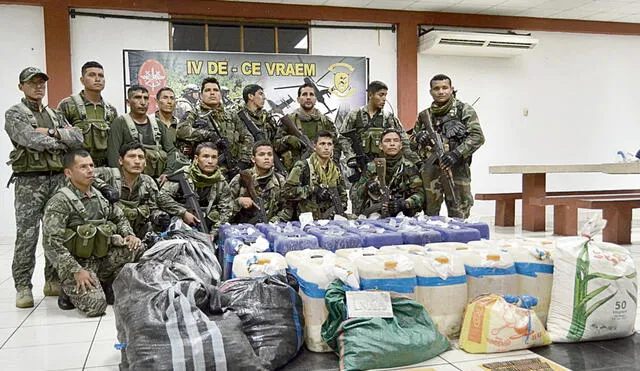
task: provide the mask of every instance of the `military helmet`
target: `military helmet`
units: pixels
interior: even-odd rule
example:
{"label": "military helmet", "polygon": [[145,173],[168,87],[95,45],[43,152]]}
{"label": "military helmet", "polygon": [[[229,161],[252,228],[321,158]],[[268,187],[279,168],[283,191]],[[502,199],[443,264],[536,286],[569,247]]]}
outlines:
{"label": "military helmet", "polygon": [[186,94],[199,91],[199,87],[195,84],[187,84],[183,90],[183,94]]}

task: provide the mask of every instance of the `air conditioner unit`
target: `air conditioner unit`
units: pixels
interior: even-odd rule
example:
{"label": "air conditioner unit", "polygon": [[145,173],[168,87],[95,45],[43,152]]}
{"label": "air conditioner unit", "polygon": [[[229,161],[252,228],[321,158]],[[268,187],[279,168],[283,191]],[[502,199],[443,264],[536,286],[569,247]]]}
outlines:
{"label": "air conditioner unit", "polygon": [[488,57],[512,57],[523,53],[532,49],[538,44],[538,40],[528,35],[507,34],[478,32],[443,30],[432,29],[423,33],[419,39],[419,52],[424,54],[443,55],[475,56]]}

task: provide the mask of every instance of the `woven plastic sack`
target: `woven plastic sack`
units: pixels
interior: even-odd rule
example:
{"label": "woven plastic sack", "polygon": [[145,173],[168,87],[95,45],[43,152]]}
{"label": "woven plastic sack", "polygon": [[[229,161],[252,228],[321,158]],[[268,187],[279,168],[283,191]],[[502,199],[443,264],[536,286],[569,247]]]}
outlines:
{"label": "woven plastic sack", "polygon": [[405,366],[425,361],[442,353],[450,348],[447,338],[438,332],[435,325],[423,307],[415,301],[405,298],[391,298],[394,318],[347,318],[346,297],[343,281],[336,280],[327,288],[325,300],[329,315],[322,327],[322,336],[325,341],[340,357],[340,370],[364,370],[376,368],[387,368]]}
{"label": "woven plastic sack", "polygon": [[520,306],[507,302],[503,296],[492,294],[484,296],[477,298],[467,306],[462,326],[459,343],[461,349],[469,353],[497,353],[548,345],[552,343],[548,333],[534,311],[528,307],[537,304],[537,300],[532,297],[525,297],[529,299],[534,299],[533,303],[527,299],[518,301],[519,297],[509,297],[510,301],[520,303]]}

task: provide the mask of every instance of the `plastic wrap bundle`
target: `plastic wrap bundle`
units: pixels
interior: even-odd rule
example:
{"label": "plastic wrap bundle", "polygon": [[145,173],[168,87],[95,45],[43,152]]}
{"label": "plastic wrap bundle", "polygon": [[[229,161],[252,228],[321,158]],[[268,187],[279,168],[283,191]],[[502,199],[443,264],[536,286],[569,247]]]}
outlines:
{"label": "plastic wrap bundle", "polygon": [[249,253],[237,255],[233,262],[232,275],[233,278],[248,277],[258,277],[280,275],[286,275],[287,263],[285,257],[278,253],[266,252],[264,253]]}
{"label": "plastic wrap bundle", "polygon": [[355,261],[356,260],[363,256],[371,256],[376,255],[380,252],[377,248],[373,247],[367,247],[365,248],[339,249],[335,251],[336,256],[344,258]]}
{"label": "plastic wrap bundle", "polygon": [[[225,280],[231,278],[233,263],[236,255],[246,253],[256,253],[269,251],[269,243],[261,232],[257,232],[257,233],[249,235],[232,237],[225,240],[223,244],[223,279]],[[255,227],[253,231],[257,231]]]}
{"label": "plastic wrap bundle", "polygon": [[435,357],[450,348],[447,338],[438,332],[435,325],[429,315],[421,305],[414,301],[406,298],[391,298],[394,318],[347,318],[346,297],[344,286],[342,282],[337,280],[332,283],[327,290],[325,300],[329,315],[322,327],[322,337],[340,357],[340,368],[346,370],[362,370],[397,367],[415,364]]}
{"label": "plastic wrap bundle", "polygon": [[455,338],[459,335],[464,311],[467,304],[467,279],[464,266],[463,258],[455,253],[431,251],[422,253],[407,255],[413,263],[415,272],[417,277],[416,300],[423,305],[437,326],[439,331],[450,338]]}
{"label": "plastic wrap bundle", "polygon": [[354,233],[345,230],[335,225],[326,225],[324,226],[308,226],[304,229],[307,233],[317,238],[320,247],[331,251],[335,251],[339,249],[353,248],[362,247],[362,240],[360,236]]}
{"label": "plastic wrap bundle", "polygon": [[243,325],[243,330],[261,361],[267,368],[272,370],[283,366],[296,356],[303,343],[303,335],[304,319],[302,315],[302,303],[297,291],[297,285],[294,278],[290,276],[295,287],[290,286],[286,277],[269,276],[258,278],[239,278],[226,281],[220,285],[220,291],[227,294],[230,300],[227,304],[229,308],[240,317]]}
{"label": "plastic wrap bundle", "polygon": [[222,246],[225,240],[229,238],[236,237],[240,237],[258,235],[263,235],[253,224],[239,223],[241,224],[224,224],[219,227],[218,243]]}
{"label": "plastic wrap bundle", "polygon": [[399,245],[404,243],[402,233],[396,231],[392,231],[374,224],[370,221],[350,221],[341,225],[341,227],[350,232],[352,232],[360,236],[362,240],[362,246],[371,246],[378,247],[388,245]]}
{"label": "plastic wrap bundle", "polygon": [[360,286],[362,290],[377,290],[394,292],[415,299],[415,288],[417,285],[416,275],[412,261],[404,254],[386,255],[379,254],[374,256],[363,256],[355,261],[358,269],[358,274],[360,278]]}
{"label": "plastic wrap bundle", "polygon": [[518,288],[516,272],[510,253],[496,249],[473,249],[464,251],[462,253],[464,257],[466,276],[467,274],[468,300],[471,301],[481,295],[487,294],[514,295],[518,294]]}
{"label": "plastic wrap bundle", "polygon": [[535,298],[527,296],[503,296],[492,294],[477,298],[467,307],[460,338],[460,348],[469,353],[489,353],[504,352],[541,346],[549,345],[551,341],[549,334],[542,323],[537,317],[534,311],[530,309],[536,302]]}
{"label": "plastic wrap bundle", "polygon": [[429,250],[429,248],[421,245],[409,244],[405,244],[403,245],[396,245],[382,246],[379,250],[379,254],[383,254],[387,255],[392,254],[421,254]]}
{"label": "plastic wrap bundle", "polygon": [[379,226],[389,230],[401,233],[403,237],[403,244],[408,244],[423,245],[442,241],[442,236],[440,232],[426,228],[422,225],[410,222],[410,219],[405,219],[400,222],[393,218],[372,221],[371,224]]}
{"label": "plastic wrap bundle", "polygon": [[299,294],[302,300],[305,322],[305,343],[308,349],[314,352],[330,352],[331,348],[324,342],[321,336],[321,326],[328,316],[324,301],[325,293],[328,286],[334,279],[340,279],[353,289],[359,289],[359,280],[355,263],[346,259],[337,257],[334,253],[326,250],[303,250],[287,252],[286,257],[289,268],[298,281],[299,287]]}
{"label": "plastic wrap bundle", "polygon": [[286,224],[281,223],[277,224],[263,224],[258,226],[263,233],[265,233],[269,241],[273,251],[284,255],[289,251],[309,249],[319,248],[318,239],[314,236],[308,234],[298,227],[293,226],[290,222]]}
{"label": "plastic wrap bundle", "polygon": [[173,237],[183,237],[159,242],[146,252],[139,263],[125,265],[114,282],[113,287],[117,299],[114,306],[119,343],[126,345],[121,349],[121,370],[171,370],[175,369],[222,370],[242,370],[249,369],[266,370],[256,356],[246,336],[242,331],[242,325],[238,316],[230,312],[223,313],[222,306],[223,297],[215,286],[220,277],[220,269],[208,237],[195,232],[181,232],[173,233]]}
{"label": "plastic wrap bundle", "polygon": [[[637,287],[637,271],[633,259],[627,249],[613,244],[594,241],[589,237],[570,237],[557,240],[557,250],[554,259],[554,272],[551,302],[547,324],[553,342],[572,342],[619,338],[633,334],[636,319]],[[581,230],[583,236],[594,236],[604,228],[604,222],[600,220],[590,220]]]}
{"label": "plastic wrap bundle", "polygon": [[426,228],[438,231],[441,235],[444,242],[459,242],[464,243],[476,240],[480,240],[481,236],[480,232],[476,229],[472,229],[455,224],[448,223],[448,222],[436,219],[426,219],[422,220],[418,219],[420,224]]}
{"label": "plastic wrap bundle", "polygon": [[485,239],[490,239],[490,229],[488,224],[483,222],[477,221],[466,220],[457,218],[449,218],[448,221],[451,225],[457,225],[463,227],[477,230],[480,234],[480,238]]}
{"label": "plastic wrap bundle", "polygon": [[463,254],[470,249],[470,245],[464,243],[456,242],[443,242],[439,243],[433,243],[424,247],[433,251],[441,251],[452,252],[457,251],[462,254]]}

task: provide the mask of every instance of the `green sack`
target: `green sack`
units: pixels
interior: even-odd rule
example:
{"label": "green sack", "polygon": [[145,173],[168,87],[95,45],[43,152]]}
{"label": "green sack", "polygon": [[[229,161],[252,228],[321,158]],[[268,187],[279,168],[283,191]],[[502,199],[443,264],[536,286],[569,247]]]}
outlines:
{"label": "green sack", "polygon": [[450,349],[450,345],[446,337],[437,331],[436,326],[422,305],[413,300],[406,298],[391,298],[394,318],[347,318],[345,286],[342,281],[336,280],[330,284],[325,293],[325,304],[328,310],[328,316],[322,327],[322,338],[340,357],[341,370],[364,370],[376,368],[389,368],[410,365],[428,360]]}

